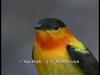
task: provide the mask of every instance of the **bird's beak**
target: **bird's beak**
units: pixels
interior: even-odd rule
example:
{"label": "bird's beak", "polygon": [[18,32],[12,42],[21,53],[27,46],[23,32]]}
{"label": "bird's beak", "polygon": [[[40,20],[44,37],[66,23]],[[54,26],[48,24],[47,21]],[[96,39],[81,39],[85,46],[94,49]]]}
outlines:
{"label": "bird's beak", "polygon": [[36,29],[36,30],[41,28],[41,25],[39,24],[35,25],[34,24],[34,29]]}

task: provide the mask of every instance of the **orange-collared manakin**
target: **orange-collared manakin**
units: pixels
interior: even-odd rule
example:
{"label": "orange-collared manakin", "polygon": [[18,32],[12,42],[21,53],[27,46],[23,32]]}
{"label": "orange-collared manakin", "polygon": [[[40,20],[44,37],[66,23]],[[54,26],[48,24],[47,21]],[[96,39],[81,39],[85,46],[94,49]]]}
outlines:
{"label": "orange-collared manakin", "polygon": [[39,75],[98,75],[98,63],[97,61],[91,52],[87,48],[83,43],[76,39],[76,38],[69,28],[67,27],[66,26],[63,22],[58,19],[52,18],[45,18],[47,19],[43,19],[38,22],[37,25],[34,26],[35,32],[36,30],[36,36],[33,49],[32,55],[32,59],[37,61],[39,60],[42,62],[40,63],[35,63],[36,66],[39,73]]}

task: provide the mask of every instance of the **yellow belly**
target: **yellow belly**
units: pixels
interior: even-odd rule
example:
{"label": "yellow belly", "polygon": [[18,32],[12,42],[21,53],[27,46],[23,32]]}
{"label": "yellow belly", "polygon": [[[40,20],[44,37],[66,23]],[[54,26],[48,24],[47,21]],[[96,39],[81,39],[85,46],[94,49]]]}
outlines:
{"label": "yellow belly", "polygon": [[[58,50],[54,49],[56,50],[48,50],[50,51],[46,50],[41,50],[37,48],[35,48],[34,55],[34,59],[37,60],[41,60],[42,63],[39,63],[35,64],[40,75],[85,75],[83,71],[75,64],[67,63],[60,63],[62,62],[59,63],[55,62],[56,60],[62,60],[66,61],[67,60],[71,61],[70,55],[68,53],[66,49],[67,48],[56,49]],[[53,60],[55,61],[53,62],[51,62]],[[50,62],[50,63],[48,62],[49,60]]]}

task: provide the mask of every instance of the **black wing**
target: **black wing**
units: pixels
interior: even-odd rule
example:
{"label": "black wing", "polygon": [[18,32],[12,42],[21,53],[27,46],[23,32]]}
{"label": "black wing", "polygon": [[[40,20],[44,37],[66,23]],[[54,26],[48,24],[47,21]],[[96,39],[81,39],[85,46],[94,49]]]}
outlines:
{"label": "black wing", "polygon": [[87,75],[98,75],[98,71],[99,73],[98,68],[98,63],[94,56],[93,55],[87,48],[86,52],[87,51],[86,53],[82,53],[81,51],[76,51],[75,48],[70,45],[69,46],[68,44],[67,49],[70,55],[73,60],[79,60],[79,67],[84,70],[84,71],[86,74]]}

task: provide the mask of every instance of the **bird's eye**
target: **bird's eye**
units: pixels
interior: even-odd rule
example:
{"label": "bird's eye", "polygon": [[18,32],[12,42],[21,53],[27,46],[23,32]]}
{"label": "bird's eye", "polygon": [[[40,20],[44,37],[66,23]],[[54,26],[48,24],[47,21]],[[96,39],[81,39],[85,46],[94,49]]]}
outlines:
{"label": "bird's eye", "polygon": [[56,25],[54,27],[54,29],[58,30],[56,29],[60,28]]}

